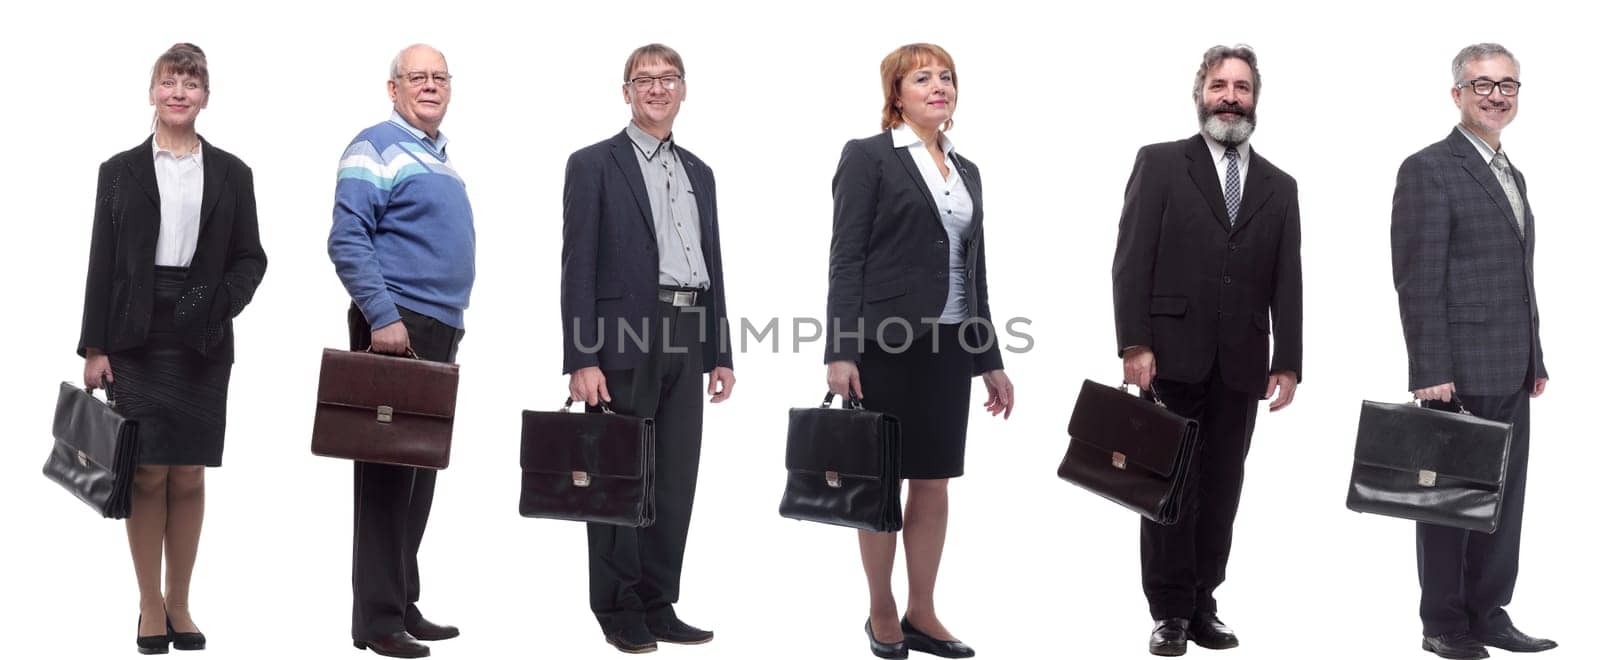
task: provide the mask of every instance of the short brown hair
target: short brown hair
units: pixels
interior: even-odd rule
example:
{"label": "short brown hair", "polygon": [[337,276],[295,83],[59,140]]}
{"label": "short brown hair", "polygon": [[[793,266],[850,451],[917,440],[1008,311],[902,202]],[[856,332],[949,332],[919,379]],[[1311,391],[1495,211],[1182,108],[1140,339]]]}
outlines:
{"label": "short brown hair", "polygon": [[660,60],[671,66],[675,67],[680,75],[685,75],[685,70],[681,57],[677,51],[660,43],[652,43],[640,47],[634,50],[626,61],[623,81],[627,82],[631,77],[636,67],[646,62],[654,60]]}
{"label": "short brown hair", "polygon": [[[887,130],[905,123],[901,109],[896,105],[899,100],[899,85],[907,73],[926,64],[942,64],[950,69],[952,87],[957,86],[956,67],[949,53],[937,45],[926,43],[914,43],[897,48],[885,57],[879,67],[883,86],[884,102],[882,113],[881,128]],[[945,121],[943,130],[949,130],[953,125],[953,119]]]}
{"label": "short brown hair", "polygon": [[158,58],[152,68],[150,87],[154,88],[163,74],[179,74],[198,79],[203,89],[209,92],[209,73],[205,55],[199,47],[191,43],[181,42],[172,46]]}

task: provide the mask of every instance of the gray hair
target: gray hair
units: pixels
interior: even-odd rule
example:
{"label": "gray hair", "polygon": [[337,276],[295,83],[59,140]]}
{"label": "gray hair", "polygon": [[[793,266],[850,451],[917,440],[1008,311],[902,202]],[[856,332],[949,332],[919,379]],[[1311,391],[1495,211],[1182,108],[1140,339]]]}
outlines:
{"label": "gray hair", "polygon": [[1193,97],[1196,103],[1200,101],[1205,78],[1210,71],[1227,59],[1238,59],[1246,63],[1250,68],[1253,80],[1252,89],[1255,95],[1259,96],[1261,83],[1256,54],[1250,46],[1243,44],[1237,44],[1231,47],[1221,45],[1215,46],[1206,51],[1195,77],[1193,88]]}
{"label": "gray hair", "polygon": [[442,58],[442,52],[435,48],[425,43],[415,43],[400,50],[394,57],[391,62],[390,73],[392,79],[399,80],[403,73],[402,71],[403,61],[406,54],[414,49],[421,48],[427,48],[441,53]]}
{"label": "gray hair", "polygon": [[1501,56],[1508,58],[1520,75],[1520,64],[1510,51],[1498,43],[1486,42],[1470,45],[1462,49],[1455,57],[1452,62],[1452,83],[1462,83],[1467,65],[1471,62]]}

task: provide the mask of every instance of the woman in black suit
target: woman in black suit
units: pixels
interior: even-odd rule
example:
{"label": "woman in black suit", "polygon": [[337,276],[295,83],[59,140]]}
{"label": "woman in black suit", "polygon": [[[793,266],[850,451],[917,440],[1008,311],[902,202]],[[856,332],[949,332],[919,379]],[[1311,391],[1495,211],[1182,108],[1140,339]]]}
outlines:
{"label": "woman in black suit", "polygon": [[[159,57],[152,70],[149,98],[156,111],[152,138],[103,162],[99,174],[79,352],[85,359],[85,385],[108,389],[122,415],[139,423],[139,456],[127,533],[140,595],[137,643],[140,653],[166,653],[169,643],[181,650],[204,649],[205,639],[192,619],[188,597],[204,509],[204,467],[221,465],[227,393],[233,355],[232,320],[250,300],[265,271],[266,258],[259,241],[251,170],[241,161],[200,138],[194,121],[209,99],[207,59],[198,47],[180,42]],[[166,561],[165,593],[162,588],[163,547]]]}
{"label": "woman in black suit", "polygon": [[866,408],[897,415],[903,428],[902,476],[909,480],[904,527],[910,603],[901,619],[890,585],[897,542],[896,533],[860,532],[858,540],[872,600],[866,629],[875,655],[903,659],[911,649],[946,657],[969,657],[975,653],[943,627],[934,610],[933,591],[944,543],[948,513],[947,479],[962,475],[971,378],[980,374],[988,391],[987,411],[1010,416],[1014,390],[1004,371],[987,301],[980,180],[977,167],[955,153],[943,131],[951,128],[958,88],[950,54],[932,44],[912,44],[894,50],[880,64],[884,95],[882,134],[846,143],[833,183],[834,221],[829,273],[827,362],[829,391],[860,398]]}

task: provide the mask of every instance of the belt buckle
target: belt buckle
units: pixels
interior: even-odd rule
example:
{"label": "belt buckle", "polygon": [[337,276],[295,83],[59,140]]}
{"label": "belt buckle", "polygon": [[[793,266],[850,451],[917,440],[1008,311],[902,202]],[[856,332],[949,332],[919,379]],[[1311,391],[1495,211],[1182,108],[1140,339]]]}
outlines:
{"label": "belt buckle", "polygon": [[671,304],[675,307],[685,307],[695,305],[696,292],[692,291],[681,291],[673,290]]}

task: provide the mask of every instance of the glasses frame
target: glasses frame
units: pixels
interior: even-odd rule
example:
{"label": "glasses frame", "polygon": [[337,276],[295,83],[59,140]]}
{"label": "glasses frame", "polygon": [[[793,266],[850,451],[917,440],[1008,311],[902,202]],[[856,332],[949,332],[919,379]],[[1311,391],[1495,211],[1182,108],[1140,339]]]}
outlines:
{"label": "glasses frame", "polygon": [[[1513,79],[1508,79],[1497,81],[1486,78],[1477,78],[1472,80],[1461,81],[1456,84],[1456,89],[1470,89],[1473,94],[1486,97],[1492,95],[1497,88],[1503,97],[1516,97],[1520,92],[1521,82]],[[1493,85],[1487,92],[1480,92],[1477,86],[1481,83],[1489,83]]]}
{"label": "glasses frame", "polygon": [[658,76],[637,76],[626,81],[631,88],[638,92],[648,91],[658,84],[667,91],[676,91],[686,78],[681,73],[671,73]]}
{"label": "glasses frame", "polygon": [[[398,80],[414,87],[421,87],[431,80],[435,86],[443,88],[449,88],[454,77],[448,72],[411,71],[402,73],[398,76]],[[418,76],[426,76],[419,81],[413,81],[412,79]]]}

